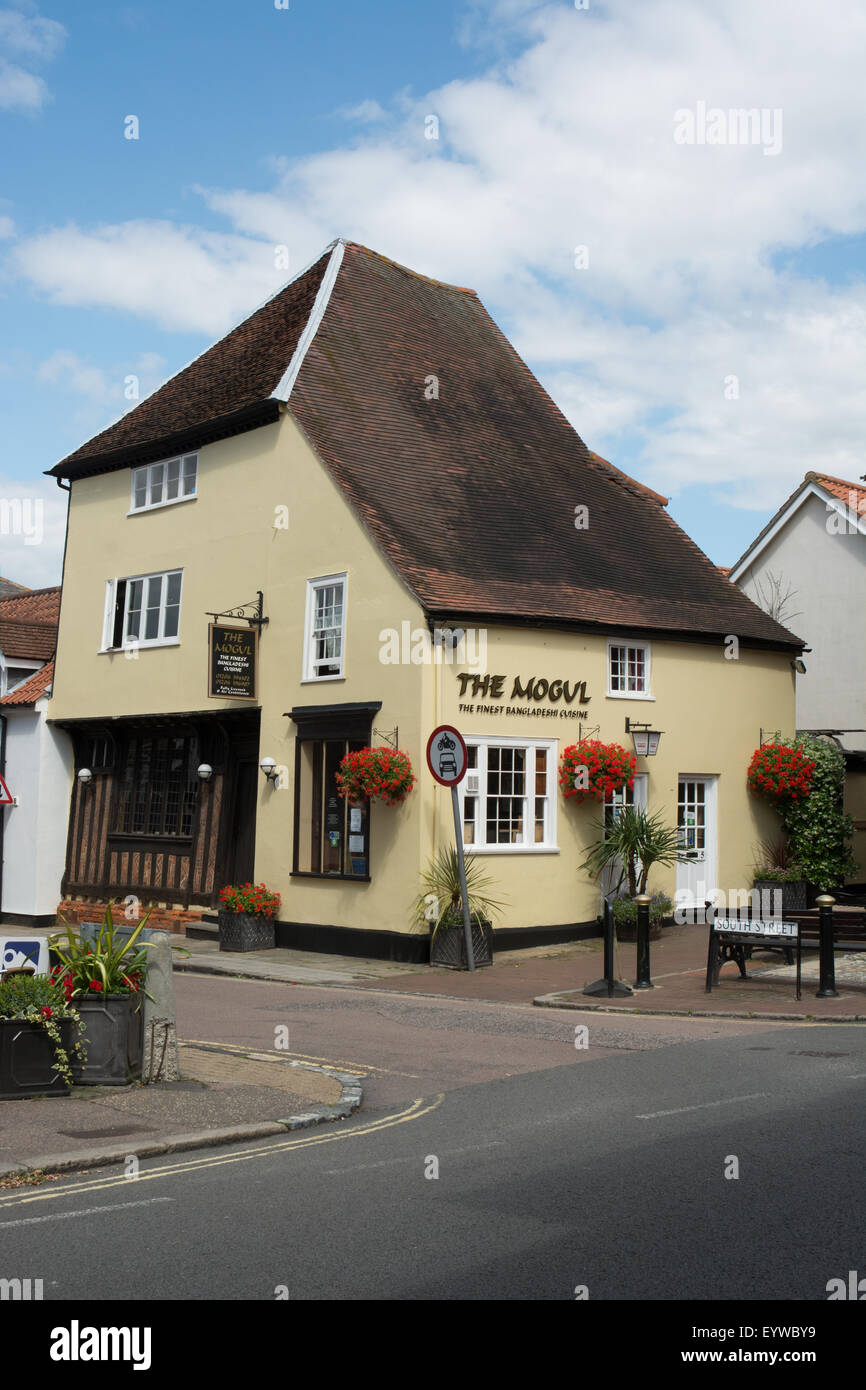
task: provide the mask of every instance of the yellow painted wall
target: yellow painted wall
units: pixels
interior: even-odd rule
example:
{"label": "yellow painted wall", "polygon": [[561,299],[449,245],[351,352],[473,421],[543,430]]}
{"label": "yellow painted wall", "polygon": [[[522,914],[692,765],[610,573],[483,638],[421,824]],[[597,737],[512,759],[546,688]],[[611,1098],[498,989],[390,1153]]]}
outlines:
{"label": "yellow painted wall", "polygon": [[[607,697],[607,638],[507,628],[488,632],[486,672],[506,675],[505,692],[510,695],[515,674],[525,685],[529,676],[585,682],[590,700],[584,727],[601,726],[595,737],[632,748],[631,736],[624,733],[626,716],[664,731],[657,756],[638,759],[638,773],[648,773],[647,810],[661,812],[676,825],[678,774],[718,775],[718,886],[725,891],[752,887],[755,843],[778,828],[775,815],[746,790],[746,771],[763,726],[794,733],[794,680],[789,656],[740,649],[739,660],[726,660],[723,648],[671,642],[652,642],[651,656],[653,700]],[[599,888],[576,871],[588,847],[599,835],[600,803],[565,801],[557,789],[558,853],[481,853],[485,868],[510,903],[499,924],[504,928],[592,920],[599,910]],[[466,737],[496,734],[559,739],[558,752],[578,739],[579,724],[574,719],[494,716],[460,711],[460,703],[473,703],[470,690],[461,702],[456,667],[442,666],[432,675],[438,689],[437,711],[443,722],[454,723]],[[453,836],[449,792],[437,790],[424,822],[428,845]],[[649,877],[649,891],[675,892],[676,869],[656,868]],[[545,701],[539,707],[562,710],[573,706]]]}
{"label": "yellow painted wall", "polygon": [[[290,415],[275,424],[200,449],[197,499],[129,518],[129,469],[73,484],[56,681],[49,717],[63,719],[243,708],[236,702],[206,698],[207,611],[230,608],[263,590],[269,623],[262,633],[259,670],[261,715],[260,756],[269,755],[288,772],[280,789],[260,780],[255,876],[283,895],[282,921],[408,931],[421,871],[436,847],[453,838],[449,793],[435,786],[424,762],[427,735],[438,722],[454,722],[467,736],[496,733],[559,739],[558,751],[577,738],[577,721],[469,716],[458,709],[456,665],[383,664],[380,633],[407,623],[414,634],[425,627],[421,609],[373,544]],[[657,758],[642,760],[639,770],[649,772],[648,805],[675,822],[677,773],[719,775],[719,885],[725,889],[750,887],[754,842],[775,829],[775,816],[748,795],[744,775],[762,727],[794,732],[794,687],[789,655],[741,651],[738,661],[725,660],[723,648],[675,643],[652,643],[653,701],[606,698],[607,643],[602,637],[513,629],[489,631],[486,671],[514,675],[587,681],[588,725],[600,724],[601,739],[626,743],[624,717],[651,722],[665,731]],[[382,700],[375,727],[399,732],[399,743],[412,759],[420,784],[401,808],[374,804],[371,814],[371,883],[291,879],[295,725],[285,715],[293,706]],[[509,900],[500,925],[506,928],[591,921],[599,909],[598,889],[577,874],[577,866],[597,830],[599,805],[564,803],[557,789],[558,853],[484,856],[501,896]],[[185,569],[179,646],[142,650],[137,658],[100,654],[106,579],[181,567]],[[340,681],[301,682],[307,579],[348,571],[346,677]],[[674,889],[674,871],[656,871],[650,890]],[[274,527],[282,506],[289,508],[289,528]]]}
{"label": "yellow painted wall", "polygon": [[[375,878],[371,884],[291,879],[295,724],[284,716],[293,706],[382,700],[375,727],[399,730],[400,746],[408,750],[416,767],[421,758],[422,676],[418,666],[381,666],[379,632],[399,619],[424,627],[420,609],[368,537],[291,417],[285,415],[279,423],[201,448],[196,499],[129,517],[130,469],[73,483],[52,720],[244,709],[243,702],[206,698],[208,613],[233,607],[263,591],[269,623],[262,632],[259,666],[261,717],[260,751],[288,769],[287,785],[276,790],[260,777],[255,876],[283,895],[283,920],[378,928],[409,907],[417,891],[421,812],[417,795],[400,808],[374,807],[371,843]],[[100,653],[107,579],[177,568],[184,570],[179,646],[141,649],[135,660],[122,653]],[[348,618],[345,680],[303,683],[302,668],[307,579],[348,572]],[[288,529],[274,525],[288,506]]]}

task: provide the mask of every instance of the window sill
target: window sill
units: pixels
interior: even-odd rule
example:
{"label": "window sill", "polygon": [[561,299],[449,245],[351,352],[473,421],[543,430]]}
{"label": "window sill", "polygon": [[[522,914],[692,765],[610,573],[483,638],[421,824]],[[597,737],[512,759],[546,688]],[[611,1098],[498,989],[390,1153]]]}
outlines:
{"label": "window sill", "polygon": [[352,875],[293,870],[290,875],[291,878],[312,879],[330,881],[362,883],[370,883],[372,878],[368,875]]}
{"label": "window sill", "polygon": [[618,692],[606,691],[606,698],[624,700],[637,700],[649,702],[655,702],[656,697],[648,693],[630,692]]}
{"label": "window sill", "polygon": [[100,648],[98,654],[124,654],[180,645],[180,638],[172,638],[156,641],[146,641],[119,647]]}
{"label": "window sill", "polygon": [[174,498],[166,501],[137,508],[132,508],[126,513],[127,517],[140,515],[185,503],[193,502],[198,500],[196,494],[179,498]]}
{"label": "window sill", "polygon": [[465,854],[482,855],[555,855],[561,852],[558,846],[530,845],[510,845],[482,846],[464,845]]}
{"label": "window sill", "polygon": [[300,684],[317,684],[332,683],[340,681],[345,681],[346,678],[343,674],[338,676],[329,676],[307,677],[301,679]]}

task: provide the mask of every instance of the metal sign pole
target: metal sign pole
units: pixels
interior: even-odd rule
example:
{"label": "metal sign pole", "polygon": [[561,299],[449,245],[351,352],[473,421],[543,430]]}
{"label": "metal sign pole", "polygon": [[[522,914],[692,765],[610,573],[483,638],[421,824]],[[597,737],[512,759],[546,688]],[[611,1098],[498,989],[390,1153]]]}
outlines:
{"label": "metal sign pole", "polygon": [[451,791],[459,874],[463,911],[465,940],[468,969],[474,972],[475,966],[472,940],[471,923],[465,867],[463,840],[457,785],[452,785]]}

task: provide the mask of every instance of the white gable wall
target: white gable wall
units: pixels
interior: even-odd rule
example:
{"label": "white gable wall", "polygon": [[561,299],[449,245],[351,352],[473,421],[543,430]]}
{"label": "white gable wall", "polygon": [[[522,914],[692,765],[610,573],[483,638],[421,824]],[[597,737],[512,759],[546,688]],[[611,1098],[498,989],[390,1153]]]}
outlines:
{"label": "white gable wall", "polygon": [[[803,657],[808,673],[797,677],[797,728],[866,728],[866,537],[862,534],[837,534],[826,529],[830,513],[821,498],[811,495],[742,573],[736,583],[757,603],[759,582],[766,592],[771,574],[782,579],[782,592],[790,585],[796,592],[788,608],[799,616],[783,618],[783,623],[814,649]],[[844,519],[833,513],[834,526],[845,527]]]}
{"label": "white gable wall", "polygon": [[3,916],[41,917],[55,914],[65,862],[67,821],[73,764],[71,742],[65,733],[46,724],[47,700],[39,700],[35,706],[7,707],[3,710],[7,720],[6,781],[13,796],[19,797],[19,805],[4,808],[2,906]]}

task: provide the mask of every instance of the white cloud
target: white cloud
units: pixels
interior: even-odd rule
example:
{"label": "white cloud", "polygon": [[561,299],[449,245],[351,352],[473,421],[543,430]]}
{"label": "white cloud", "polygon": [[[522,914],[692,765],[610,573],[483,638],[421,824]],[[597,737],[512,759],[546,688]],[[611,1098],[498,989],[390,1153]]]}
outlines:
{"label": "white cloud", "polygon": [[25,483],[0,476],[0,571],[5,577],[31,588],[46,587],[60,582],[66,523],[67,494],[59,489],[53,479],[39,478]]}
{"label": "white cloud", "polygon": [[0,215],[0,240],[10,239],[15,236],[16,232],[14,221],[9,217],[4,215]]}
{"label": "white cloud", "polygon": [[21,111],[31,113],[38,111],[50,97],[45,80],[31,70],[32,66],[51,61],[60,51],[65,41],[66,31],[63,25],[54,20],[41,17],[30,4],[25,9],[0,9],[0,109]]}
{"label": "white cloud", "polygon": [[387,114],[383,107],[376,101],[372,99],[367,99],[354,106],[341,108],[337,113],[347,120],[359,122],[365,124],[379,123],[387,119]]}
{"label": "white cloud", "polygon": [[138,402],[126,394],[128,382],[130,391],[134,385],[129,378],[135,378],[138,384],[140,399],[149,394],[164,380],[166,361],[157,353],[145,353],[132,360],[106,368],[87,362],[71,350],[56,351],[38,366],[36,375],[38,379],[100,404],[128,401],[123,413]]}
{"label": "white cloud", "polygon": [[[348,235],[436,277],[474,286],[593,447],[615,459],[625,437],[642,439],[646,481],[670,493],[700,480],[742,506],[772,506],[808,467],[860,474],[863,413],[860,391],[866,365],[864,287],[836,285],[773,267],[775,252],[806,250],[825,239],[866,233],[866,86],[866,31],[859,0],[828,0],[818,14],[810,0],[729,0],[721,14],[714,0],[613,0],[586,10],[525,0],[474,0],[471,41],[522,48],[516,58],[497,57],[485,75],[449,83],[417,100],[397,95],[399,117],[382,126],[371,102],[354,110],[369,129],[355,146],[275,163],[271,189],[198,189],[210,212],[228,220],[230,234],[148,220],[92,229],[55,229],[18,246],[12,263],[56,302],[122,309],[171,327],[219,335],[288,277],[273,265],[274,245],[288,245],[294,274],[337,235]],[[676,144],[675,113],[701,104],[726,110],[752,107],[782,112],[782,151],[768,158],[759,146]],[[425,116],[439,116],[440,140],[425,140]],[[725,400],[724,379],[739,377],[739,398]],[[588,247],[589,267],[574,268],[574,247]]]}

